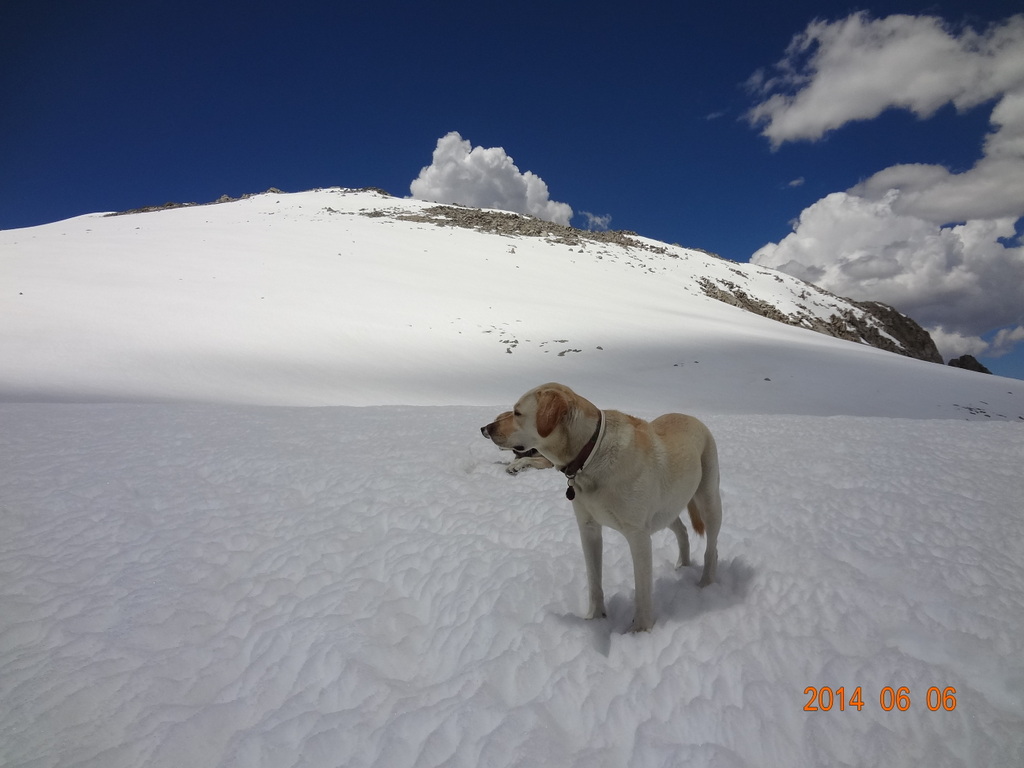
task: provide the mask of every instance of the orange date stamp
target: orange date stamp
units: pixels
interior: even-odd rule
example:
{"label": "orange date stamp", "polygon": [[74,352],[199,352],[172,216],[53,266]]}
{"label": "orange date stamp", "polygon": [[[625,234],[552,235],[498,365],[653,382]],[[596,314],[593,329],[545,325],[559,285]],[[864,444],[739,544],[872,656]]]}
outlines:
{"label": "orange date stamp", "polygon": [[[807,712],[861,710],[865,707],[862,685],[848,691],[845,686],[837,688],[808,686],[804,690],[804,695],[809,697],[802,709]],[[912,697],[910,688],[906,686],[885,686],[879,691],[878,701],[880,708],[887,712],[897,711],[905,712],[916,706]],[[927,689],[924,698],[924,706],[931,712],[945,711],[950,712],[957,708],[956,689],[950,686],[944,687],[932,686]]]}

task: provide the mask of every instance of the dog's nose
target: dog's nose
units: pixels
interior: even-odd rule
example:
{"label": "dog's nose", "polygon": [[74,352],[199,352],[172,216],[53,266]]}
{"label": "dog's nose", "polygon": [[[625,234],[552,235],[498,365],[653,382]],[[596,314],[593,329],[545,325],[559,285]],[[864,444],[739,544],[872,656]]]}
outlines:
{"label": "dog's nose", "polygon": [[490,426],[491,425],[487,425],[480,428],[481,435],[488,439],[490,438],[490,436],[488,430]]}

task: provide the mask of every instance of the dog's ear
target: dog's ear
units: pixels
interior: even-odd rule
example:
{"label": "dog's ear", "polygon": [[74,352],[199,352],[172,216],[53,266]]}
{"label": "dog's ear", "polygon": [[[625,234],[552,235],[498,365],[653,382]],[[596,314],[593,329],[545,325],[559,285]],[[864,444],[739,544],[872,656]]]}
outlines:
{"label": "dog's ear", "polygon": [[558,424],[564,421],[569,409],[568,399],[564,393],[556,390],[542,390],[537,396],[536,427],[539,435],[543,438],[548,437]]}

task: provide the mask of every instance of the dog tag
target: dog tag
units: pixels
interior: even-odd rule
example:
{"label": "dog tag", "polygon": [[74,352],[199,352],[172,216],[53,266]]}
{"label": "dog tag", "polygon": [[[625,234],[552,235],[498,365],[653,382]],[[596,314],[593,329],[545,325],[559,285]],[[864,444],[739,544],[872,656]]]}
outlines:
{"label": "dog tag", "polygon": [[569,485],[566,491],[566,498],[571,501],[575,498],[575,491],[573,486]]}

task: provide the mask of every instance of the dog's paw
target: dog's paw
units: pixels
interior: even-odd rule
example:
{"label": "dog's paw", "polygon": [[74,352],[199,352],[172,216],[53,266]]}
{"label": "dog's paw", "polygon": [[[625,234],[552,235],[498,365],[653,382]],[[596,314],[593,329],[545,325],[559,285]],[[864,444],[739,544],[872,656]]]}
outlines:
{"label": "dog's paw", "polygon": [[507,474],[515,475],[523,471],[534,467],[535,465],[532,459],[528,458],[520,458],[511,462],[506,470]]}
{"label": "dog's paw", "polygon": [[627,631],[628,634],[634,634],[642,632],[649,632],[653,626],[653,622],[640,622],[638,619],[634,619],[633,623]]}

